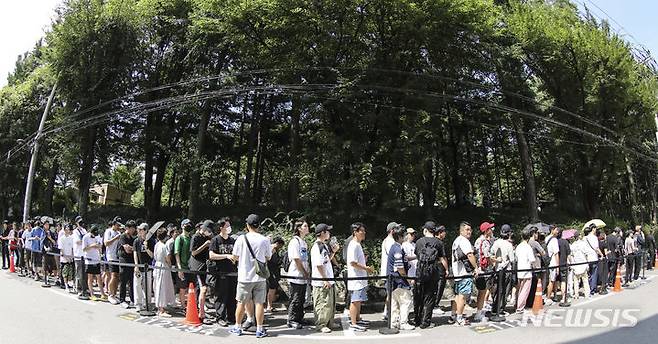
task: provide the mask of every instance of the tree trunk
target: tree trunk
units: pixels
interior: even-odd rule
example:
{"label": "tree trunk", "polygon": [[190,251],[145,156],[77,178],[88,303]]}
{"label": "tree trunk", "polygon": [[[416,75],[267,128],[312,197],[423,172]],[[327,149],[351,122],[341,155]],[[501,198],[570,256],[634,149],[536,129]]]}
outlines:
{"label": "tree trunk", "polygon": [[458,207],[464,206],[466,202],[462,180],[462,178],[460,175],[460,163],[459,140],[459,136],[456,132],[457,130],[452,124],[450,119],[449,121],[449,134],[450,132],[449,139],[451,151],[451,158],[452,162],[451,171],[452,182],[454,191],[455,199],[455,206]]}
{"label": "tree trunk", "polygon": [[299,178],[297,170],[299,166],[299,156],[301,151],[299,134],[300,126],[300,119],[302,108],[301,101],[296,97],[293,101],[291,115],[290,135],[291,141],[290,150],[291,154],[290,155],[291,178],[289,184],[288,210],[294,210],[298,208],[299,188]]}
{"label": "tree trunk", "polygon": [[174,168],[172,170],[172,174],[170,183],[169,192],[168,207],[172,207],[173,205],[173,201],[175,197],[177,181],[177,170],[178,169]]}
{"label": "tree trunk", "polygon": [[633,221],[633,223],[639,223],[637,208],[638,208],[635,179],[630,159],[629,159],[627,154],[624,153],[624,158],[627,175],[629,186],[629,202],[631,218]]}
{"label": "tree trunk", "polygon": [[53,212],[52,203],[53,203],[54,191],[57,174],[59,170],[59,162],[57,158],[55,158],[52,163],[52,166],[49,172],[47,186],[44,194],[43,213],[53,216]]}
{"label": "tree trunk", "polygon": [[156,176],[152,194],[150,206],[147,208],[151,211],[147,211],[148,220],[150,221],[154,220],[161,208],[161,201],[166,168],[169,161],[169,157],[165,154],[161,152],[156,161],[157,167]]}
{"label": "tree trunk", "polygon": [[147,115],[145,131],[144,130],[145,138],[144,147],[145,159],[144,182],[144,202],[143,206],[147,209],[147,218],[152,218],[151,210],[153,187],[153,173],[154,167],[153,161],[155,152],[154,152],[152,127],[154,124],[154,113],[151,112]]}
{"label": "tree trunk", "polygon": [[201,115],[197,135],[197,147],[194,161],[190,170],[190,184],[188,218],[193,221],[197,220],[200,198],[201,170],[201,166],[203,159],[203,150],[205,146],[206,134],[210,116],[211,107],[207,104],[201,111]]}
{"label": "tree trunk", "polygon": [[82,163],[81,169],[79,175],[79,205],[78,209],[81,216],[85,216],[88,212],[89,196],[89,191],[91,184],[92,175],[95,156],[95,144],[97,132],[97,126],[92,126],[85,130],[82,142],[82,147],[81,151],[83,152],[81,161]]}
{"label": "tree trunk", "polygon": [[425,161],[423,165],[423,184],[422,191],[423,207],[427,218],[431,218],[433,206],[435,201],[434,190],[433,160],[430,158]]}
{"label": "tree trunk", "polygon": [[250,123],[250,130],[247,142],[247,159],[245,177],[244,194],[246,198],[246,205],[253,205],[253,201],[251,197],[253,165],[254,155],[253,153],[257,138],[258,130],[258,121],[261,114],[260,100],[257,96],[254,101],[252,112],[252,117]]}
{"label": "tree trunk", "polygon": [[231,202],[233,205],[237,205],[239,201],[240,172],[243,146],[244,132],[245,121],[246,101],[243,109],[242,118],[240,127],[239,140],[237,151],[237,154],[235,162],[234,177],[234,183]]}
{"label": "tree trunk", "polygon": [[[532,161],[528,144],[526,139],[525,134],[522,130],[523,126],[523,119],[512,121],[517,139],[519,153],[525,185],[525,195],[528,213],[531,222],[536,222],[539,220],[537,202],[537,198],[535,182]],[[520,120],[521,126],[518,125]]]}

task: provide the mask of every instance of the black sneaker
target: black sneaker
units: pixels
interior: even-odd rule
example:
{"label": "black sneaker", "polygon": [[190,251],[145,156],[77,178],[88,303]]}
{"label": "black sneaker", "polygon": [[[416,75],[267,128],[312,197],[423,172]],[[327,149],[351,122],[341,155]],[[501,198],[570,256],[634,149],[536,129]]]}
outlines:
{"label": "black sneaker", "polygon": [[303,325],[297,322],[293,321],[289,321],[287,324],[287,327],[290,328],[299,330],[303,329]]}
{"label": "black sneaker", "polygon": [[428,328],[430,329],[435,327],[435,324],[434,323],[431,323],[427,324],[421,324],[419,327],[422,329],[428,329]]}
{"label": "black sneaker", "polygon": [[560,302],[559,305],[561,307],[570,307],[571,305],[570,303],[566,302]]}
{"label": "black sneaker", "polygon": [[219,319],[217,322],[218,325],[222,327],[228,327],[229,325],[229,324],[226,320],[222,319]]}
{"label": "black sneaker", "polygon": [[254,324],[249,320],[246,320],[242,325],[242,330],[245,331],[252,327],[253,327]]}

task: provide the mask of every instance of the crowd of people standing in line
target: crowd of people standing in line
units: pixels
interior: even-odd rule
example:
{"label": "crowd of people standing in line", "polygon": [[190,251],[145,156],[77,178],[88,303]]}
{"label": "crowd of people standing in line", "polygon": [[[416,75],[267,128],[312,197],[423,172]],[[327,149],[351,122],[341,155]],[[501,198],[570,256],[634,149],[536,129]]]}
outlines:
{"label": "crowd of people standing in line", "polygon": [[[260,218],[253,213],[246,218],[246,229],[242,235],[232,235],[230,219],[207,220],[195,225],[187,219],[150,233],[148,224],[114,218],[103,232],[96,224],[88,228],[82,217],[77,217],[73,223],[55,223],[52,218],[43,217],[22,226],[4,221],[2,236],[3,269],[9,266],[10,256],[15,259],[19,274],[37,279],[49,276],[62,288],[83,297],[143,310],[153,295],[158,317],[169,317],[172,306],[185,308],[189,284],[196,289],[199,316],[207,322],[216,322],[237,336],[255,325],[257,338],[268,336],[264,324],[265,314],[272,311],[283,270],[289,283],[288,328],[299,329],[314,325],[318,331],[329,334],[335,327],[336,297],[335,274],[340,271],[337,254],[342,247],[332,235],[333,227],[322,223],[312,227],[315,239],[309,251],[306,238],[312,230],[307,221],[299,220],[292,225],[293,236],[287,244],[280,237],[270,238],[260,233]],[[433,328],[432,317],[450,279],[454,293],[448,322],[461,326],[483,321],[492,315],[506,315],[507,303],[513,303],[518,314],[532,305],[538,281],[542,285],[544,304],[558,302],[560,307],[569,307],[572,299],[607,293],[621,265],[626,265],[625,284],[638,279],[644,264],[652,270],[656,249],[655,239],[637,226],[623,233],[620,228],[607,229],[591,225],[580,231],[563,229],[556,226],[523,228],[518,244],[513,239],[513,229],[505,224],[497,232],[495,224],[484,221],[479,227],[480,235],[472,242],[472,226],[466,222],[459,223],[457,237],[447,249],[446,228],[428,220],[419,231],[394,222],[389,223],[381,247],[379,276],[390,276],[387,280],[391,309],[391,326],[404,330]],[[347,275],[349,329],[356,332],[367,331],[371,323],[361,317],[362,305],[368,301],[369,276],[375,273],[363,249],[367,226],[358,222],[351,225],[351,235],[344,243],[342,255]],[[308,297],[312,298],[314,322],[307,322],[304,309]],[[465,307],[476,290],[475,311],[471,317],[465,317]],[[214,297],[215,317],[205,313],[205,303],[211,293]]]}

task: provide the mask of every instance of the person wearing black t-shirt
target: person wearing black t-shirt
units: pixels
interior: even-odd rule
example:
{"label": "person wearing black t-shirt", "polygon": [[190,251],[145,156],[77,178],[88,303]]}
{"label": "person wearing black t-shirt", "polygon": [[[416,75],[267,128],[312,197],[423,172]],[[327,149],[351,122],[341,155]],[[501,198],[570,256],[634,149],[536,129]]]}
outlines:
{"label": "person wearing black t-shirt", "polygon": [[191,255],[188,263],[190,270],[197,271],[196,278],[196,288],[198,292],[199,317],[204,320],[205,316],[205,298],[207,290],[206,278],[207,262],[209,258],[209,249],[215,224],[210,220],[205,220],[202,224],[200,232],[196,234],[192,237],[190,247]]}
{"label": "person wearing black t-shirt", "polygon": [[[117,251],[117,255],[120,263],[134,264],[133,251],[133,246],[135,239],[134,234],[135,236],[136,225],[134,221],[130,220],[126,224],[126,231],[122,234],[118,240]],[[126,266],[120,266],[119,302],[126,308],[130,307],[126,299],[127,292],[133,299],[133,268]]]}
{"label": "person wearing black t-shirt", "polygon": [[[133,251],[134,263],[140,265],[134,268],[134,281],[133,279],[135,305],[137,306],[137,310],[140,311],[150,299],[151,292],[152,271],[143,267],[144,264],[151,264],[153,257],[153,251],[150,247],[149,242],[146,238],[149,228],[148,224],[142,222],[137,228],[138,232],[133,244]],[[146,279],[143,278],[142,274],[146,274]]]}
{"label": "person wearing black t-shirt", "polygon": [[447,262],[443,245],[440,240],[435,237],[437,228],[434,222],[428,221],[423,227],[423,232],[424,236],[417,241],[415,250],[415,254],[418,260],[417,272],[416,273],[418,279],[414,291],[414,303],[415,325],[423,329],[434,326],[431,322],[432,314],[436,300],[437,291],[441,272],[445,275],[447,268]]}
{"label": "person wearing black t-shirt", "polygon": [[[209,259],[213,262],[208,268],[208,284],[213,287],[214,293],[216,297],[215,306],[218,324],[223,327],[235,323],[235,313],[237,302],[235,298],[237,285],[237,268],[232,253],[235,240],[230,236],[231,232],[231,226],[228,218],[219,220],[218,225],[220,232],[212,239],[210,244]],[[226,275],[233,273],[231,276]]]}

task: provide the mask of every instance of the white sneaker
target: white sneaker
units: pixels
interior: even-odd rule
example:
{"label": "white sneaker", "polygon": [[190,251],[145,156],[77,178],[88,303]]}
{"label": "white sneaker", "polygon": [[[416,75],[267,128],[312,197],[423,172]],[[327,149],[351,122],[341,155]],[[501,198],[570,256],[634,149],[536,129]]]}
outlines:
{"label": "white sneaker", "polygon": [[445,315],[445,311],[444,311],[439,308],[435,308],[432,313],[434,317],[435,316],[441,316]]}
{"label": "white sneaker", "polygon": [[484,316],[484,312],[479,312],[474,316],[473,321],[474,322],[480,323],[481,322],[486,322],[487,320],[486,316]]}
{"label": "white sneaker", "polygon": [[119,304],[119,300],[115,298],[116,297],[110,295],[108,298],[109,303],[113,305],[115,305]]}
{"label": "white sneaker", "polygon": [[400,326],[400,330],[404,330],[407,331],[411,330],[415,330],[415,326],[412,325],[407,323],[405,323]]}
{"label": "white sneaker", "polygon": [[545,307],[546,306],[550,306],[554,304],[554,301],[550,299],[546,299],[544,302]]}
{"label": "white sneaker", "polygon": [[320,331],[320,332],[325,333],[330,333],[333,331],[330,328],[326,327],[322,327]]}

